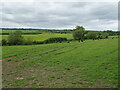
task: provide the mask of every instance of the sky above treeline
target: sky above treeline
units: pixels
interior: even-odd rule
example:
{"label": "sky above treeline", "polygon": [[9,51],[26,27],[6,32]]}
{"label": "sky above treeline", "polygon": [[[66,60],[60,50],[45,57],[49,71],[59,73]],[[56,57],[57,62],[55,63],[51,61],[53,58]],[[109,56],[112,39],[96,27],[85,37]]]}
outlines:
{"label": "sky above treeline", "polygon": [[72,29],[76,27],[74,26],[80,25],[78,26],[83,26],[88,30],[113,30],[117,31],[118,29],[118,3],[116,2],[38,2],[37,0],[33,2],[1,2],[0,4],[2,7],[0,11],[0,14],[2,14],[2,18],[1,27],[5,27],[20,28],[37,28],[62,29]]}

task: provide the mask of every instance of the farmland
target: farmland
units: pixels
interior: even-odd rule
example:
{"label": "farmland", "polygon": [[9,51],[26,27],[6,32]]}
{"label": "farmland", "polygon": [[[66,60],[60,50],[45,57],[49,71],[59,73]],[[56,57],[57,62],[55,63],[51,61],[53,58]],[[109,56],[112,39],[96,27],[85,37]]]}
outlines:
{"label": "farmland", "polygon": [[[0,30],[0,34],[8,34],[13,32],[17,30]],[[39,33],[39,31],[37,30],[19,30],[22,31],[24,33]]]}
{"label": "farmland", "polygon": [[[50,33],[43,33],[41,34],[34,34],[28,35],[24,35],[22,36],[26,38],[25,39],[29,38],[33,40],[39,41],[43,41],[49,38],[54,37],[63,37],[68,39],[72,39],[72,37],[73,39],[72,34],[64,34]],[[1,36],[2,36],[2,38],[7,40],[8,36],[8,35],[0,35]]]}
{"label": "farmland", "polygon": [[[2,60],[3,66],[3,87],[6,88],[58,88],[87,88],[91,87],[96,88],[106,88],[110,87],[112,88],[116,88],[118,83],[118,39],[114,39],[108,38],[110,39],[94,40],[87,40],[82,43],[76,42],[78,41],[73,41],[69,43],[64,42],[64,43],[43,44],[41,45],[26,45],[8,46],[4,46],[2,47],[3,55],[3,62]],[[61,35],[62,37],[66,37],[70,39],[72,38],[72,34],[51,34],[45,33],[42,38],[42,34],[37,35],[39,36],[30,35],[33,39],[38,40],[43,40],[49,37],[53,36],[57,36]],[[23,36],[27,37],[27,34]]]}

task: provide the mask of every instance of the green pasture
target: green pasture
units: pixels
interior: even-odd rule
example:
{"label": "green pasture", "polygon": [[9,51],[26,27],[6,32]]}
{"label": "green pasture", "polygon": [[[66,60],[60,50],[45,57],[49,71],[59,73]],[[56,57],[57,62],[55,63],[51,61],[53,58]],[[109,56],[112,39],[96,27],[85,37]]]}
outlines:
{"label": "green pasture", "polygon": [[[93,40],[86,40],[84,43],[75,41],[68,43],[55,43],[51,44],[33,45],[10,46],[4,46],[2,47],[3,55],[3,60],[5,61],[2,61],[3,65],[3,88],[90,88],[116,88],[118,84],[118,39],[113,39],[109,38],[111,39]],[[43,38],[38,36],[41,36],[39,35],[37,36],[32,39],[42,40],[52,35],[48,34],[44,34],[47,36]],[[61,36],[71,38],[71,35],[68,35],[60,34]],[[54,35],[55,37],[59,34],[55,35],[57,34]],[[35,38],[39,37],[39,39]]]}
{"label": "green pasture", "polygon": [[[23,32],[21,33],[39,33],[41,31],[37,30],[18,30]],[[15,30],[0,30],[0,34],[3,33],[11,33],[17,31]]]}
{"label": "green pasture", "polygon": [[[41,34],[34,34],[28,35],[24,35],[22,36],[26,38],[24,39],[28,39],[29,38],[36,41],[43,41],[49,38],[54,37],[61,37],[69,39],[70,39],[74,38],[72,36],[72,34],[64,34],[50,33],[43,33]],[[2,36],[2,39],[6,39],[7,40],[8,39],[8,35],[1,35],[0,36]]]}

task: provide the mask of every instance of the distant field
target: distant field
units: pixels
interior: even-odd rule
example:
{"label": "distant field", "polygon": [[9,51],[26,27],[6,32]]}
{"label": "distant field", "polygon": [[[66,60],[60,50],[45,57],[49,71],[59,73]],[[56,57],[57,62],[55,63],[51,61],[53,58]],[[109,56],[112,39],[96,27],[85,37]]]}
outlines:
{"label": "distant field", "polygon": [[[65,34],[51,33],[43,33],[41,34],[34,34],[26,35],[22,35],[26,38],[25,39],[29,38],[36,41],[43,41],[49,38],[54,37],[61,37],[69,39],[73,39],[72,33],[71,35],[70,33]],[[2,36],[2,39],[6,39],[7,41],[8,35],[0,35],[1,38]],[[115,37],[119,37],[117,36],[109,36],[109,38]]]}
{"label": "distant field", "polygon": [[[68,39],[72,39],[72,37],[73,39],[72,34],[64,34],[50,33],[45,33],[41,34],[34,34],[26,35],[22,35],[27,39],[28,38],[32,38],[30,39],[38,41],[43,41],[49,38],[54,37],[63,37]],[[2,39],[6,39],[7,41],[8,35],[1,35],[0,36],[2,36]]]}
{"label": "distant field", "polygon": [[[41,31],[37,30],[18,30],[23,32],[21,33],[39,33]],[[0,34],[5,33],[11,33],[17,31],[15,30],[0,30]]]}
{"label": "distant field", "polygon": [[[115,88],[117,87],[118,79],[118,39],[113,39],[109,38],[111,39],[93,40],[86,40],[85,42],[81,43],[75,41],[70,43],[56,43],[52,44],[34,45],[13,46],[3,46],[3,76],[3,87],[6,88],[58,88],[75,88],[73,87],[82,88],[90,88],[88,87],[97,88]],[[68,37],[71,38],[71,36]]]}
{"label": "distant field", "polygon": [[[28,29],[30,30],[25,30],[17,29],[20,31],[24,34],[35,34],[48,33],[71,33],[71,30],[50,30],[42,29],[34,30]],[[16,30],[0,30],[0,35],[8,35],[13,32],[18,31]]]}

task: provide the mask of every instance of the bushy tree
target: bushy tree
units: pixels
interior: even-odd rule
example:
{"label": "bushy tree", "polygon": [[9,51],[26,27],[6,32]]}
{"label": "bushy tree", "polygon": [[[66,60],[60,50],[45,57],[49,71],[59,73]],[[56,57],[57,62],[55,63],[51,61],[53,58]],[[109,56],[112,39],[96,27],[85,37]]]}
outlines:
{"label": "bushy tree", "polygon": [[102,33],[102,38],[104,39],[108,38],[109,34],[107,33]]}
{"label": "bushy tree", "polygon": [[79,30],[80,31],[85,31],[85,28],[82,26],[76,26],[75,29],[72,30],[77,31]]}
{"label": "bushy tree", "polygon": [[82,41],[83,43],[84,39],[85,29],[83,26],[76,26],[76,28],[74,30],[73,35],[74,39],[80,41],[78,42]]}
{"label": "bushy tree", "polygon": [[6,39],[2,39],[2,45],[7,45],[7,40]]}
{"label": "bushy tree", "polygon": [[107,39],[109,35],[108,33],[102,32],[103,33],[98,33],[98,37],[96,38],[101,39]]}
{"label": "bushy tree", "polygon": [[11,45],[22,45],[24,43],[24,39],[22,35],[22,32],[20,31],[16,31],[12,33],[10,33],[10,35],[8,37],[8,43]]}
{"label": "bushy tree", "polygon": [[88,40],[89,39],[93,39],[93,40],[97,39],[97,33],[93,32],[89,32],[87,35]]}

